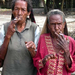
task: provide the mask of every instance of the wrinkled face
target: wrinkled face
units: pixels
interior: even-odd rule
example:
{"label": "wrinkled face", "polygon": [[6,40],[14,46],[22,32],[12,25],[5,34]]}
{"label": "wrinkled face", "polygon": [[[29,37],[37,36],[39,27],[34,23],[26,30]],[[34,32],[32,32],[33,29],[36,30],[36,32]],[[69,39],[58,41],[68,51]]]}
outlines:
{"label": "wrinkled face", "polygon": [[13,12],[14,17],[17,17],[21,19],[20,21],[19,19],[19,23],[21,23],[25,22],[27,17],[27,16],[31,13],[27,11],[27,2],[18,0],[15,4]]}
{"label": "wrinkled face", "polygon": [[55,37],[55,33],[56,31],[59,35],[59,33],[63,33],[64,27],[65,27],[65,23],[63,23],[63,19],[61,15],[53,15],[51,16],[50,17],[50,25],[48,25],[48,27],[53,37],[54,35]]}

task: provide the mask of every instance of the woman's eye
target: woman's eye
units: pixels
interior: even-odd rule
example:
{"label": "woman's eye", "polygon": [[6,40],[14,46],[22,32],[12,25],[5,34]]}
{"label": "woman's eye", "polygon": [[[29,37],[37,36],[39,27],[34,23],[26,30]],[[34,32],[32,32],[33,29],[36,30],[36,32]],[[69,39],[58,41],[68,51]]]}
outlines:
{"label": "woman's eye", "polygon": [[58,25],[61,25],[61,23],[58,23]]}
{"label": "woman's eye", "polygon": [[18,10],[16,7],[14,10]]}
{"label": "woman's eye", "polygon": [[22,11],[26,11],[26,9],[22,9]]}
{"label": "woman's eye", "polygon": [[51,23],[51,25],[56,25],[53,23]]}
{"label": "woman's eye", "polygon": [[62,25],[62,23],[58,23],[58,25]]}

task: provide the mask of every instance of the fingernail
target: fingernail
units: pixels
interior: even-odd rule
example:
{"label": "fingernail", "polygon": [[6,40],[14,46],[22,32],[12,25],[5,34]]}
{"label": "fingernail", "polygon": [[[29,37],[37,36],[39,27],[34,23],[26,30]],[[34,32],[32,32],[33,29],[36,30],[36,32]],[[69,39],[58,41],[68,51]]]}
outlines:
{"label": "fingernail", "polygon": [[28,46],[27,47],[28,49]]}

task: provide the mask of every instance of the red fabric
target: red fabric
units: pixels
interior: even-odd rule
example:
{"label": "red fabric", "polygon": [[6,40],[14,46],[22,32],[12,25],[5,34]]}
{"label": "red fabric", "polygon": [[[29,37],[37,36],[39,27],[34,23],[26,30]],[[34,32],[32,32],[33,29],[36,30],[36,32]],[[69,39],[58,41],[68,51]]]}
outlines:
{"label": "red fabric", "polygon": [[[48,75],[47,71],[48,71],[49,62],[47,62],[45,66],[43,66],[42,61],[42,60],[48,53],[47,46],[46,45],[45,36],[49,36],[48,37],[50,36],[49,32],[48,34],[45,34],[41,35],[39,40],[37,52],[36,56],[33,58],[34,65],[37,69],[38,71],[37,75]],[[71,68],[68,67],[67,62],[66,64],[64,60],[64,64],[65,63],[62,68],[63,68],[63,74],[61,75],[71,75],[71,73],[75,71],[75,43],[74,39],[73,39],[69,36],[65,36],[65,38],[68,37],[70,41],[69,46],[70,54],[72,62]],[[55,74],[53,75],[57,75],[59,74]],[[51,73],[51,75],[52,75],[52,74]]]}

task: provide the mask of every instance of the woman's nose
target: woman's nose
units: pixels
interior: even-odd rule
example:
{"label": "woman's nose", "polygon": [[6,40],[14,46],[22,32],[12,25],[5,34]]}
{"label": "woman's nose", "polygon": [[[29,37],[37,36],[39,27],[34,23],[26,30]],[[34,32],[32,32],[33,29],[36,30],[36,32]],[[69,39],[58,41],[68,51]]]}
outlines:
{"label": "woman's nose", "polygon": [[18,12],[19,16],[22,12],[20,9]]}
{"label": "woman's nose", "polygon": [[56,24],[55,27],[56,31],[57,30],[59,29],[59,25]]}

